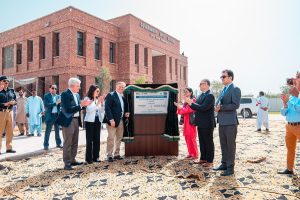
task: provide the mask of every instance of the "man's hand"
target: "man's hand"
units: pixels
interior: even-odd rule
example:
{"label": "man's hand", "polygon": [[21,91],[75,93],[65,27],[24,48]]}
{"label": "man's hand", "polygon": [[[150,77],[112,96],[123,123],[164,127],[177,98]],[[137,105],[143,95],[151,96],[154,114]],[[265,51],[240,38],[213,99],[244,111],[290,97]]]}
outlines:
{"label": "man's hand", "polygon": [[219,112],[220,108],[221,110],[221,105],[219,103],[215,108],[215,112]]}
{"label": "man's hand", "polygon": [[289,96],[285,94],[281,94],[280,98],[282,99],[285,109],[287,107],[287,103],[289,99]]}
{"label": "man's hand", "polygon": [[130,115],[130,113],[128,112],[127,113],[126,111],[125,116],[127,119]]}
{"label": "man's hand", "polygon": [[7,107],[11,105],[10,102],[6,102],[8,103],[3,103],[3,105]]}
{"label": "man's hand", "polygon": [[289,91],[289,93],[293,96],[298,97],[299,93],[299,89],[298,91],[297,87],[293,86],[292,85]]}
{"label": "man's hand", "polygon": [[56,105],[59,105],[61,103],[61,99],[57,99],[56,101]]}
{"label": "man's hand", "polygon": [[13,100],[8,103],[11,105],[15,105],[17,103],[15,102],[17,101]]}
{"label": "man's hand", "polygon": [[110,123],[111,127],[115,127],[115,122],[112,118],[112,120],[110,120]]}

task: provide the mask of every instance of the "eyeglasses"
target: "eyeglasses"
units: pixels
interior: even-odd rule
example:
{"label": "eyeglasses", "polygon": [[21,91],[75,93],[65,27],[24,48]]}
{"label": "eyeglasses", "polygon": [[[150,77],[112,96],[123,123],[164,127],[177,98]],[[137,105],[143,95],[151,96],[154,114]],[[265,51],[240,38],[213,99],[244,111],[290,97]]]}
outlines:
{"label": "eyeglasses", "polygon": [[53,87],[50,89],[56,90],[58,89]]}
{"label": "eyeglasses", "polygon": [[224,79],[229,76],[221,76],[220,79]]}

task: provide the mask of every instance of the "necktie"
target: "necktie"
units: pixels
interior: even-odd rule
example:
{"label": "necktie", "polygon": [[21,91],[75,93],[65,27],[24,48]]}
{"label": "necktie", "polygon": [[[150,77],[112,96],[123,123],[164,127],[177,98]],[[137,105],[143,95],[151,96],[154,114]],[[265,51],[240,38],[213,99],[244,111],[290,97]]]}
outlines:
{"label": "necktie", "polygon": [[221,93],[221,94],[215,104],[216,105],[218,105],[224,96],[226,92],[227,88],[228,87],[224,87],[224,88]]}

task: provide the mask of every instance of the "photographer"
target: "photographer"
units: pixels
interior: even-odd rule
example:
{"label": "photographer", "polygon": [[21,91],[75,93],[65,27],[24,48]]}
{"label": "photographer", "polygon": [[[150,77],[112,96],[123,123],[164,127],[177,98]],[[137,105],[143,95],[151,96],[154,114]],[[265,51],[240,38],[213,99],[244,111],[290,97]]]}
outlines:
{"label": "photographer", "polygon": [[289,95],[283,94],[281,96],[284,106],[281,110],[281,114],[286,117],[287,122],[286,127],[286,137],[287,157],[287,169],[286,169],[282,171],[278,171],[278,174],[293,174],[296,147],[297,139],[299,140],[300,138],[300,99],[298,98],[299,94],[300,86],[300,74],[298,71],[296,77],[297,78],[288,79],[286,83],[290,86]]}

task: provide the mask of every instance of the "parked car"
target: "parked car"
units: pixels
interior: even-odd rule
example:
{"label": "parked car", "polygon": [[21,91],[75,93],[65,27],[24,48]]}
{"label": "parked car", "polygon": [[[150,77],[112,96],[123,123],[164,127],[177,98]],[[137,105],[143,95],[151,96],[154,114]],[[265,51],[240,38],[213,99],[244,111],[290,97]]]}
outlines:
{"label": "parked car", "polygon": [[258,106],[257,103],[257,99],[253,97],[241,97],[240,104],[240,106],[238,110],[237,111],[238,114],[242,115],[243,118],[252,118],[253,115],[257,115]]}

